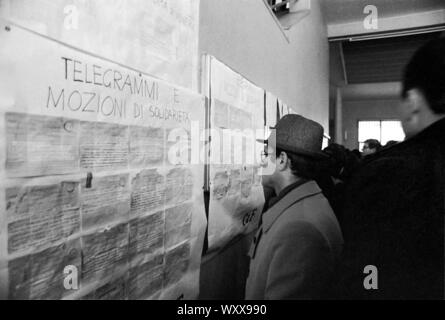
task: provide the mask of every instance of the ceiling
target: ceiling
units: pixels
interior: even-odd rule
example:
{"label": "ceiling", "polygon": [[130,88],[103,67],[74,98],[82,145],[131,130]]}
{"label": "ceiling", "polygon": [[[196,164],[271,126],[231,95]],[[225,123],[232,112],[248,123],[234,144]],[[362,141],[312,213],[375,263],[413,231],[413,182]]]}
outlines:
{"label": "ceiling", "polygon": [[322,3],[325,19],[327,24],[341,24],[355,21],[363,19],[363,10],[368,5],[374,5],[377,7],[379,17],[388,17],[400,15],[406,15],[426,11],[445,9],[445,0],[320,0]]}
{"label": "ceiling", "polygon": [[[404,67],[417,49],[430,39],[441,36],[445,36],[445,33],[431,32],[442,28],[445,24],[436,24],[437,20],[428,20],[433,17],[439,17],[438,21],[445,21],[445,0],[319,0],[322,4],[323,13],[329,29],[332,33],[330,45],[331,77],[331,83],[337,86],[385,83],[397,83],[401,81]],[[364,8],[368,5],[375,5],[378,10],[378,18],[386,18],[384,23],[379,23],[382,28],[373,34],[363,31]],[[402,35],[411,31],[413,35]],[[371,38],[366,40],[361,35]],[[363,40],[361,41],[348,41],[350,40]],[[398,36],[391,36],[398,33]],[[430,30],[426,30],[431,26]]]}
{"label": "ceiling", "polygon": [[342,43],[346,75],[348,84],[387,82],[401,81],[402,77],[403,69],[416,50],[429,40],[440,36],[440,32],[422,34],[400,37],[350,42],[346,41]]}

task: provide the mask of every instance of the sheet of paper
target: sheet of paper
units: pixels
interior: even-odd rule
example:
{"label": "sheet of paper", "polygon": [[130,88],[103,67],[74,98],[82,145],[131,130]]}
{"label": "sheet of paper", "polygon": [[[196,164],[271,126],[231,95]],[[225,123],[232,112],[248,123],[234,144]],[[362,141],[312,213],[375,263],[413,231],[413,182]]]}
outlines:
{"label": "sheet of paper", "polygon": [[167,285],[176,283],[183,277],[186,272],[188,268],[190,258],[190,245],[187,241],[185,243],[174,248],[166,252],[165,259],[166,268],[164,272],[164,281]]}
{"label": "sheet of paper", "polygon": [[164,130],[161,128],[150,128],[131,126],[130,129],[130,157],[129,161],[132,168],[155,166],[158,166],[163,164],[165,152],[164,147],[164,139],[165,141]]}
{"label": "sheet of paper", "polygon": [[18,258],[9,261],[8,268],[10,276],[9,281],[9,299],[16,299],[20,300],[31,299],[50,299],[48,300],[60,299],[69,293],[64,287],[64,268],[68,265],[75,266],[80,269],[81,265],[81,248],[79,238],[72,241]]}
{"label": "sheet of paper", "polygon": [[113,170],[124,169],[128,167],[129,148],[128,141],[128,126],[124,126],[115,124],[91,122],[82,121],[80,125],[80,143],[79,147],[80,157],[80,165],[82,169],[89,170],[106,170],[104,169]]}
{"label": "sheet of paper", "polygon": [[75,181],[63,181],[57,184],[45,185],[23,186],[19,185],[5,189],[6,201],[6,216],[8,235],[8,253],[12,254],[18,251],[28,251],[31,249],[37,249],[69,237],[79,232],[80,228],[80,216],[79,183]]}
{"label": "sheet of paper", "polygon": [[[199,139],[205,127],[205,100],[203,96],[63,45],[12,25],[9,31],[5,30],[6,21],[0,19],[0,69],[8,71],[0,74],[0,148],[8,152],[0,152],[0,276],[0,298],[26,299],[192,299],[198,296],[200,263],[206,224],[203,199],[204,163],[199,156],[203,151],[204,142]],[[73,266],[78,276],[78,289],[68,288],[64,285],[67,275],[64,271],[66,266]]]}
{"label": "sheet of paper", "polygon": [[209,227],[208,231],[209,251],[220,249],[237,236],[251,232],[256,229],[264,202],[264,197],[260,178],[257,170],[263,149],[263,144],[256,141],[256,139],[264,139],[265,130],[264,105],[264,91],[253,84],[214,58],[210,57],[211,76],[209,85],[211,89],[211,129],[210,190]]}
{"label": "sheet of paper", "polygon": [[131,206],[131,216],[141,216],[163,208],[165,191],[165,177],[159,173],[157,169],[146,169],[136,173],[132,181]]}
{"label": "sheet of paper", "polygon": [[123,276],[118,278],[117,279],[106,284],[95,290],[81,299],[85,300],[125,300],[127,297],[127,285],[128,281],[127,277]]}
{"label": "sheet of paper", "polygon": [[5,115],[6,127],[6,139],[7,143],[6,150],[6,168],[10,176],[21,176],[26,175],[33,176],[37,176],[53,174],[68,173],[78,170],[79,164],[79,155],[75,146],[80,129],[79,121],[68,119],[17,113],[8,113]]}
{"label": "sheet of paper", "polygon": [[170,208],[165,211],[165,248],[171,248],[187,240],[191,240],[191,225],[193,209],[193,203],[187,203],[180,206]]}
{"label": "sheet of paper", "polygon": [[128,263],[128,245],[129,233],[128,224],[122,224],[105,231],[93,233],[82,237],[83,247],[82,251],[83,253],[82,280],[87,283],[100,280],[119,270],[124,268]]}
{"label": "sheet of paper", "polygon": [[163,263],[164,255],[158,255],[151,260],[141,265],[133,267],[129,270],[128,291],[128,299],[138,299],[151,297],[154,294],[162,290],[163,284],[163,272],[164,268]]}
{"label": "sheet of paper", "polygon": [[90,186],[85,178],[81,181],[82,221],[82,229],[87,230],[99,227],[104,227],[111,223],[118,221],[128,221],[130,210],[130,197],[129,178],[128,174],[121,174],[117,175],[97,177],[91,179]]}
{"label": "sheet of paper", "polygon": [[161,211],[142,218],[138,218],[131,220],[129,226],[130,230],[129,249],[129,253],[132,259],[143,254],[151,254],[163,249],[164,241],[164,227],[165,223],[164,216],[164,212]]}
{"label": "sheet of paper", "polygon": [[266,129],[269,129],[275,126],[277,122],[277,97],[272,94],[273,93],[267,92],[266,93]]}

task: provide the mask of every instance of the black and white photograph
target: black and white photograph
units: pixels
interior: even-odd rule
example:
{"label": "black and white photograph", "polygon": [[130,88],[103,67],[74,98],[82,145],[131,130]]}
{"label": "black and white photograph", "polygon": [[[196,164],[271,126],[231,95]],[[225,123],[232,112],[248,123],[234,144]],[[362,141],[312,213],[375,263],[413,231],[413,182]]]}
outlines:
{"label": "black and white photograph", "polygon": [[445,0],[0,0],[0,300],[138,300],[168,311],[174,318],[273,317],[280,306],[291,313],[302,301],[425,300],[445,300]]}

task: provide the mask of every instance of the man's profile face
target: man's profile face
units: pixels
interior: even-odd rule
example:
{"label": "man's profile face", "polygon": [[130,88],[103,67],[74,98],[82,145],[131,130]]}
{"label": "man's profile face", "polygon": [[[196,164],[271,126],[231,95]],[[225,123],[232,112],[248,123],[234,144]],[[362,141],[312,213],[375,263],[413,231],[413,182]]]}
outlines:
{"label": "man's profile face", "polygon": [[[266,150],[263,155],[262,158],[262,167],[272,168],[274,170],[265,175],[265,172],[262,176],[262,182],[263,186],[268,187],[273,187],[273,182],[276,176],[277,171],[276,162],[276,149],[270,146],[267,146]],[[266,171],[265,169],[263,172]],[[271,170],[266,170],[269,171]]]}
{"label": "man's profile face", "polygon": [[411,102],[408,96],[407,98],[403,99],[400,104],[399,107],[399,111],[401,119],[402,127],[404,132],[407,137],[414,135],[416,131],[416,122],[414,118],[415,117],[411,111],[412,107],[410,106]]}
{"label": "man's profile face", "polygon": [[406,93],[406,97],[402,98],[401,102],[399,105],[399,112],[402,124],[402,127],[405,133],[406,137],[410,137],[417,134],[425,128],[422,124],[422,119],[425,115],[425,111],[429,108],[426,102],[426,100],[422,92],[415,88],[410,90]]}

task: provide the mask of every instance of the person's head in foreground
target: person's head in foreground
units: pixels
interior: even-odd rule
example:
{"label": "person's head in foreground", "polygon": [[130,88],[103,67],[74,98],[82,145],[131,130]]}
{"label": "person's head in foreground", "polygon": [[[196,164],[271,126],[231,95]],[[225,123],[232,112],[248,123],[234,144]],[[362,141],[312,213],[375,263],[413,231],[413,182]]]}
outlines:
{"label": "person's head in foreground", "polygon": [[437,121],[445,117],[445,38],[439,38],[431,41],[416,52],[404,70],[402,93],[402,102],[400,106],[400,112],[402,116],[402,125],[408,139],[417,134]]}

